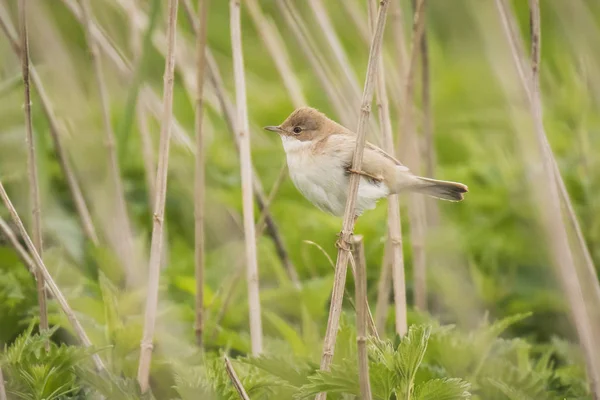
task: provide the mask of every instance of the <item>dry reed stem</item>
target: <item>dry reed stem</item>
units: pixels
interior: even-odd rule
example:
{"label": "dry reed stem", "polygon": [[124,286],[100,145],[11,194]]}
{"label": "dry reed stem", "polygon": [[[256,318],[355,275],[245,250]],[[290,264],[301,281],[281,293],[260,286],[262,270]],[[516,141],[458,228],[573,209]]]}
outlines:
{"label": "dry reed stem", "polygon": [[227,373],[234,387],[242,400],[250,400],[250,398],[246,392],[232,365],[228,357],[224,355],[224,361]]}
{"label": "dry reed stem", "polygon": [[5,220],[0,217],[0,229],[8,240],[17,253],[18,256],[31,273],[35,275],[36,268],[32,260],[27,251],[20,243],[18,238],[14,232],[6,222]]}
{"label": "dry reed stem", "polygon": [[7,396],[6,394],[4,378],[3,375],[1,367],[0,369],[0,400],[7,400]]}
{"label": "dry reed stem", "polygon": [[377,330],[385,333],[385,326],[387,319],[389,304],[389,296],[393,275],[392,264],[390,258],[391,248],[391,244],[388,238],[384,247],[384,252],[378,284],[375,317],[375,322]]}
{"label": "dry reed stem", "polygon": [[[352,174],[350,178],[348,195],[345,209],[343,225],[338,244],[338,250],[334,280],[327,328],[323,348],[323,352],[320,366],[321,370],[328,370],[333,356],[342,307],[342,302],[346,276],[347,265],[350,254],[351,239],[355,222],[355,207],[360,177],[358,174]],[[361,111],[357,129],[357,142],[352,161],[352,169],[360,172],[362,165],[362,160],[366,138],[366,133],[373,95],[375,76],[380,55],[384,29],[389,0],[381,0],[375,31],[369,53],[369,58],[365,83],[361,104]],[[326,396],[324,392],[316,396],[316,400],[324,400]]]}
{"label": "dry reed stem", "polygon": [[[425,23],[425,0],[419,0],[415,6],[413,25],[413,36],[411,42],[411,49],[404,81],[404,91],[402,97],[402,103],[398,114],[402,116],[401,130],[405,140],[405,152],[408,167],[415,173],[419,174],[421,161],[418,139],[413,120],[413,110],[414,76],[418,59],[419,46]],[[415,306],[422,310],[427,310],[426,275],[426,264],[424,243],[426,224],[425,208],[421,197],[416,194],[409,194],[408,209],[411,238],[411,244],[413,251],[414,291],[414,298]]]}
{"label": "dry reed stem", "polygon": [[[49,129],[58,161],[66,180],[67,185],[72,196],[79,219],[85,234],[94,245],[98,245],[99,241],[93,224],[92,219],[81,190],[71,166],[65,150],[62,144],[58,121],[53,109],[51,101],[44,88],[41,79],[34,66],[30,66],[31,79],[40,99],[41,104],[49,124]],[[8,12],[0,2],[0,27],[4,32],[9,41],[12,48],[16,55],[20,57],[21,49],[17,34],[8,17]]]}
{"label": "dry reed stem", "polygon": [[163,116],[161,122],[161,130],[158,163],[156,181],[155,205],[153,217],[153,226],[148,275],[148,284],[143,336],[140,345],[141,351],[137,379],[143,393],[147,392],[149,384],[149,377],[152,354],[154,333],[157,310],[161,260],[162,256],[164,216],[166,197],[170,138],[171,134],[174,78],[175,64],[175,48],[178,0],[169,0],[168,7],[168,21],[167,30],[168,44],[165,65],[163,95]]}
{"label": "dry reed stem", "polygon": [[[267,233],[273,240],[277,254],[291,278],[296,274],[295,268],[290,259],[285,245],[274,220],[266,204],[267,204],[259,175],[253,168],[252,173],[253,190],[256,202],[260,212],[264,215]],[[215,59],[212,55],[209,48],[207,48],[207,66],[208,78],[214,89],[221,108],[222,114],[231,134],[233,135],[238,152],[239,150],[239,139],[237,133],[234,107],[227,93]],[[190,0],[183,0],[183,6],[186,12],[186,16],[196,32],[198,31],[199,23],[193,12]]]}
{"label": "dry reed stem", "polygon": [[[8,210],[14,223],[17,227],[21,236],[25,243],[34,264],[37,270],[41,271],[47,286],[53,296],[58,302],[60,307],[71,324],[74,330],[76,335],[79,339],[84,347],[89,347],[92,345],[82,326],[69,305],[66,299],[52,278],[27,232],[1,181],[0,184],[0,197]],[[105,367],[98,354],[93,354],[92,359],[98,371],[104,371]]]}
{"label": "dry reed stem", "polygon": [[364,246],[362,236],[358,235],[353,237],[353,246],[358,254],[358,260],[356,269],[355,280],[356,315],[357,333],[357,343],[358,365],[359,384],[361,393],[361,399],[366,400],[372,399],[369,375],[367,345],[367,329],[366,324],[367,320],[366,316],[367,304],[367,286],[366,267],[364,261]]}
{"label": "dry reed stem", "polygon": [[259,292],[259,284],[254,216],[251,151],[250,144],[250,133],[248,123],[245,74],[242,47],[241,22],[241,9],[240,0],[230,0],[232,54],[235,79],[237,115],[237,123],[240,151],[240,162],[242,181],[243,212],[246,252],[246,263],[250,328],[252,355],[262,354],[262,331],[261,312]]}
{"label": "dry reed stem", "polygon": [[205,217],[205,146],[204,133],[202,127],[204,107],[203,102],[206,62],[208,8],[209,0],[198,0],[198,9],[200,25],[197,35],[196,61],[197,69],[197,90],[195,126],[196,136],[195,175],[195,259],[196,294],[195,306],[196,310],[195,327],[196,342],[199,347],[203,347],[204,315],[204,279],[205,257],[204,221]]}
{"label": "dry reed stem", "polygon": [[295,107],[297,108],[307,104],[300,84],[292,69],[288,53],[280,37],[280,35],[275,24],[268,20],[263,13],[257,0],[246,0],[247,7],[254,24],[270,55],[278,72],[279,73]]}
{"label": "dry reed stem", "polygon": [[154,152],[152,140],[148,123],[148,117],[146,113],[146,108],[143,102],[138,102],[136,112],[141,144],[142,155],[147,184],[148,194],[148,199],[151,209],[154,209],[154,198],[153,194],[155,193],[155,177],[156,165],[154,157]]}
{"label": "dry reed stem", "polygon": [[532,72],[526,67],[525,53],[517,37],[516,23],[508,5],[505,0],[495,0],[496,5],[504,33],[507,39],[518,76],[525,93],[534,125],[535,136],[539,151],[542,157],[542,172],[544,176],[544,185],[538,185],[538,189],[543,192],[542,212],[555,266],[558,270],[560,280],[568,300],[585,361],[591,391],[595,399],[600,398],[600,367],[598,357],[598,349],[595,342],[591,322],[587,313],[587,307],[569,243],[568,232],[562,217],[559,188],[557,184],[557,170],[554,158],[549,146],[542,119],[542,110],[541,97],[537,77],[539,62],[539,40],[540,36],[539,15],[539,2],[535,1],[531,4],[534,14],[532,20],[534,22],[532,40],[538,42],[533,44],[535,49]]}
{"label": "dry reed stem", "polygon": [[109,99],[97,44],[92,35],[92,23],[94,19],[90,5],[89,0],[80,0],[81,13],[95,78],[101,107],[105,145],[108,156],[109,168],[109,178],[111,181],[114,199],[114,209],[116,214],[116,218],[123,224],[123,231],[119,232],[120,239],[119,242],[123,241],[124,268],[127,282],[131,284],[135,282],[135,278],[136,266],[133,234],[127,210],[123,181],[122,182],[120,167],[115,145],[115,137],[110,120],[110,110]]}
{"label": "dry reed stem", "polygon": [[[433,117],[431,101],[431,85],[429,55],[429,47],[426,27],[427,23],[425,19],[424,24],[424,29],[421,37],[420,46],[421,76],[421,89],[422,115],[423,119],[422,124],[424,148],[423,154],[425,167],[425,175],[432,178],[435,176],[436,154],[433,133]],[[439,224],[439,210],[437,200],[430,198],[426,198],[426,214],[427,226],[433,227]]]}
{"label": "dry reed stem", "polygon": [[[277,177],[271,188],[270,192],[265,200],[265,208],[269,209],[283,182],[287,176],[288,171],[287,166],[287,162],[284,162],[280,169]],[[256,232],[257,238],[262,235],[266,226],[265,221],[266,214],[262,211],[259,216],[258,220],[256,224]]]}
{"label": "dry reed stem", "polygon": [[339,93],[331,78],[332,74],[321,53],[319,52],[307,31],[307,28],[303,25],[298,12],[294,7],[292,2],[286,0],[277,2],[286,24],[291,30],[324,91],[341,121],[345,125],[355,124],[355,114],[344,101],[345,97]]}
{"label": "dry reed stem", "polygon": [[323,4],[322,0],[309,0],[308,2],[329,46],[331,49],[339,67],[347,80],[346,91],[352,100],[352,106],[354,110],[359,104],[360,94],[361,96],[358,80],[350,62],[330,20],[326,9]]}
{"label": "dry reed stem", "polygon": [[[20,38],[22,75],[24,86],[24,102],[25,124],[26,128],[25,137],[27,148],[27,160],[29,195],[29,203],[31,215],[31,228],[34,245],[41,257],[43,253],[41,210],[38,175],[36,163],[36,158],[35,141],[33,133],[31,110],[30,76],[29,53],[27,22],[27,0],[19,0],[18,4],[19,12]],[[40,270],[36,269],[35,273],[38,302],[40,318],[40,330],[43,331],[49,329],[47,311],[46,296],[44,278]],[[46,350],[49,350],[49,344],[45,343]]]}
{"label": "dry reed stem", "polygon": [[[360,246],[353,243],[352,251],[349,259],[352,273],[355,280],[357,279],[357,272],[360,267],[356,264],[362,264],[362,268],[366,269],[366,261],[364,251],[364,246],[361,240]],[[364,306],[366,310],[368,327],[372,335],[378,339],[380,338],[374,319],[369,307],[368,298],[364,297]],[[355,310],[357,310],[353,299],[345,288],[345,295]],[[333,262],[331,267],[335,268]],[[312,243],[316,245],[317,243],[311,242]]]}
{"label": "dry reed stem", "polygon": [[[388,228],[390,251],[390,261],[392,265],[393,276],[397,277],[394,281],[395,287],[395,296],[396,332],[401,336],[405,335],[407,331],[407,320],[406,287],[404,264],[404,259],[402,243],[401,220],[398,195],[392,195],[388,197]],[[395,154],[391,120],[390,116],[388,95],[386,89],[385,72],[383,62],[383,57],[381,57],[378,66],[376,80],[376,91],[377,103],[382,131],[384,150],[394,157]],[[370,25],[373,26],[375,22],[375,17],[376,1],[368,0],[368,6]]]}

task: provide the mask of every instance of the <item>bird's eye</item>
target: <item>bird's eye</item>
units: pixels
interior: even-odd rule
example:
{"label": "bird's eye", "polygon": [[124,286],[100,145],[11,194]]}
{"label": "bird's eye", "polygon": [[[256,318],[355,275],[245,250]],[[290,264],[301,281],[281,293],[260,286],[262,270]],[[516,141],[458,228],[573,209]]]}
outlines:
{"label": "bird's eye", "polygon": [[297,126],[293,128],[293,132],[296,134],[298,134],[302,131],[301,127]]}

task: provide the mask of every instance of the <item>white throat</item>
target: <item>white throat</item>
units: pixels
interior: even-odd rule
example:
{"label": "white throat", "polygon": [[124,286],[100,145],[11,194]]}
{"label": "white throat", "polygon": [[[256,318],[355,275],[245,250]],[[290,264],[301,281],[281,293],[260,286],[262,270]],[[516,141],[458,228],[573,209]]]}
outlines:
{"label": "white throat", "polygon": [[301,141],[293,137],[281,135],[283,146],[286,153],[298,151],[305,149],[310,147],[311,141]]}

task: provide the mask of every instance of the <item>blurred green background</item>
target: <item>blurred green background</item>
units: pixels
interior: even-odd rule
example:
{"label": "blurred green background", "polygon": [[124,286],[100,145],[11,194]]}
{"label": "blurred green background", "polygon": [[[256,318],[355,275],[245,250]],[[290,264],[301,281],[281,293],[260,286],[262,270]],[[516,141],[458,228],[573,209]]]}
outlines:
{"label": "blurred green background", "polygon": [[[533,139],[533,131],[518,118],[524,107],[514,88],[518,81],[492,0],[431,0],[427,2],[427,28],[437,178],[463,182],[470,187],[464,203],[439,202],[440,223],[426,232],[430,316],[410,310],[410,321],[436,321],[456,324],[466,332],[479,326],[486,315],[492,321],[520,313],[533,313],[509,327],[508,337],[518,337],[542,349],[558,340],[577,342],[566,301],[554,272],[524,160],[538,161],[535,149],[522,145]],[[29,1],[28,12],[31,60],[39,74],[53,106],[62,139],[101,238],[97,248],[85,238],[55,152],[37,89],[33,88],[33,116],[42,198],[45,262],[80,317],[94,344],[115,346],[106,356],[113,369],[134,378],[143,321],[144,285],[125,289],[118,235],[124,226],[116,218],[110,185],[100,106],[84,30],[67,6],[75,1]],[[542,0],[541,5],[542,44],[541,81],[545,127],[595,264],[600,261],[600,119],[598,109],[600,98],[600,5],[594,1]],[[166,2],[131,0],[92,0],[93,16],[126,66],[125,73],[101,50],[127,205],[140,261],[136,275],[144,282],[152,226],[149,181],[142,136],[148,134],[155,164],[160,127],[160,100],[164,67]],[[327,317],[333,269],[324,252],[335,261],[335,241],[342,219],[326,215],[304,199],[286,176],[269,207],[303,287],[295,292],[268,234],[257,239],[264,332],[269,350],[290,348],[318,363]],[[180,5],[177,40],[177,69],[174,103],[175,128],[171,145],[166,213],[168,255],[162,272],[154,374],[168,367],[172,358],[188,356],[193,347],[194,293],[194,93],[195,55],[194,34],[184,9]],[[212,351],[226,348],[239,355],[249,351],[239,159],[211,81],[206,83],[206,144],[206,347]],[[279,124],[295,108],[269,53],[242,1],[243,46],[254,168],[268,194],[286,160],[279,138],[260,127]],[[28,222],[28,191],[20,63],[4,34],[0,39],[0,177],[21,216]],[[0,238],[0,343],[10,345],[37,314],[35,284],[7,240]],[[291,68],[309,104],[340,120],[275,0],[258,1],[264,15],[279,29]],[[347,10],[358,12],[366,28],[366,2],[350,1],[348,6],[328,0],[324,6],[362,89],[369,48]],[[356,232],[365,237],[369,299],[374,310],[387,232],[386,206],[384,202],[358,220]],[[210,5],[207,40],[230,98],[235,99],[230,40],[228,2],[213,0]],[[400,76],[392,27],[394,15],[389,17],[384,44],[394,132],[398,131]],[[329,78],[335,87],[347,85],[307,1],[292,1],[333,73]],[[408,302],[413,304],[412,253],[405,198],[401,198]],[[527,1],[511,1],[527,50],[529,46],[529,21]],[[68,321],[50,300],[51,323],[61,326],[55,340],[72,343]],[[144,45],[147,17],[158,3],[159,12],[150,45]],[[416,130],[422,131],[420,75],[416,72]],[[400,0],[405,36],[411,37],[411,5]],[[167,398],[171,380],[153,380],[156,398]],[[2,16],[16,24],[16,1],[3,1]],[[386,335],[393,337],[393,308],[389,308]],[[379,131],[369,131],[369,140],[380,144]],[[9,221],[6,209],[0,206],[0,216]],[[349,274],[347,288],[353,292],[353,279]]]}

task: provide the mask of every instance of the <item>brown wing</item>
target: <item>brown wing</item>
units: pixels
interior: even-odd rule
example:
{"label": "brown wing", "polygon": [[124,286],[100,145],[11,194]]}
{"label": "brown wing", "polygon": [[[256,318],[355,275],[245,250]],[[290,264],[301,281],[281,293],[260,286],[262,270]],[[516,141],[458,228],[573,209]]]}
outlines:
{"label": "brown wing", "polygon": [[368,149],[374,151],[395,163],[396,165],[405,167],[401,162],[387,153],[382,149],[374,145],[369,142],[365,142],[365,151]]}

